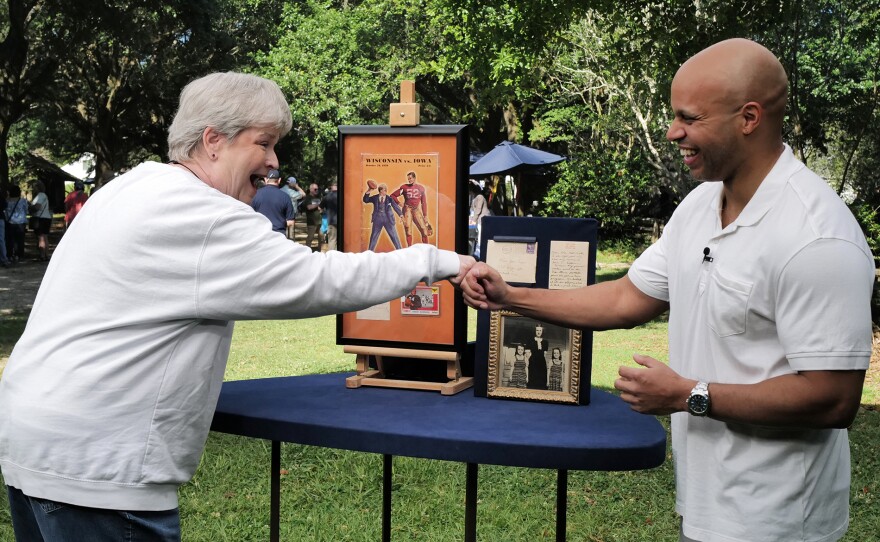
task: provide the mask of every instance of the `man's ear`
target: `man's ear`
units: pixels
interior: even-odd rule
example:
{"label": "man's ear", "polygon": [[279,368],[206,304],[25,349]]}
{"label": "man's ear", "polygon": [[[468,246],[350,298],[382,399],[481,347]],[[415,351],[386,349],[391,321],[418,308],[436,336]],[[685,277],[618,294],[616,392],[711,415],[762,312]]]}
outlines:
{"label": "man's ear", "polygon": [[749,102],[742,106],[740,113],[743,124],[742,125],[742,131],[744,135],[749,135],[755,131],[759,126],[763,116],[763,108],[758,102]]}

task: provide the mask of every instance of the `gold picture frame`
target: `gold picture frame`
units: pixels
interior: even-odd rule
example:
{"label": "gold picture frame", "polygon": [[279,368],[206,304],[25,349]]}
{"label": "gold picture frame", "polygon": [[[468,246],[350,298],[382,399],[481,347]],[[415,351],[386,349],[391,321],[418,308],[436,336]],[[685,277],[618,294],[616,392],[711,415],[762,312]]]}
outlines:
{"label": "gold picture frame", "polygon": [[[578,405],[581,388],[581,361],[583,337],[582,332],[546,323],[508,311],[493,311],[490,316],[487,391],[487,397],[560,403]],[[540,363],[543,356],[545,363]]]}

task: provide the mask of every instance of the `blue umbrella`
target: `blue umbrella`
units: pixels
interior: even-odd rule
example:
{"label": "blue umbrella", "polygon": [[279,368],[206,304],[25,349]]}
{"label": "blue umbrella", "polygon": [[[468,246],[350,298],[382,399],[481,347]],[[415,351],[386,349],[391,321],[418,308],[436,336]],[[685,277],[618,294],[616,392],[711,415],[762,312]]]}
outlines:
{"label": "blue umbrella", "polygon": [[471,176],[483,176],[509,173],[519,170],[555,164],[565,160],[565,157],[506,141],[499,144],[488,153],[471,165],[469,171]]}
{"label": "blue umbrella", "polygon": [[[470,166],[469,172],[472,177],[478,177],[492,175],[499,175],[517,172],[527,169],[533,169],[558,163],[566,159],[565,157],[506,141],[499,144],[489,152]],[[516,202],[514,202],[514,211],[517,215],[521,215],[522,211],[519,207],[519,179],[517,174],[516,187]],[[507,199],[502,190],[503,207],[507,208]]]}

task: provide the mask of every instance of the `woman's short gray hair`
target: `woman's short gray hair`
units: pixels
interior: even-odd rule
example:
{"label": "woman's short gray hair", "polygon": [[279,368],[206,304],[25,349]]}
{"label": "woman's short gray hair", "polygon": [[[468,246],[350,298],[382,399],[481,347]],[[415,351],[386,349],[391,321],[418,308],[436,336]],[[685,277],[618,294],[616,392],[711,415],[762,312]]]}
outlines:
{"label": "woman's short gray hair", "polygon": [[201,142],[203,132],[209,126],[231,139],[246,129],[257,127],[268,127],[276,129],[282,137],[288,133],[293,125],[289,106],[280,88],[275,82],[253,75],[234,72],[213,73],[190,82],[181,93],[178,110],[168,131],[169,159],[181,161],[191,158],[194,151]]}

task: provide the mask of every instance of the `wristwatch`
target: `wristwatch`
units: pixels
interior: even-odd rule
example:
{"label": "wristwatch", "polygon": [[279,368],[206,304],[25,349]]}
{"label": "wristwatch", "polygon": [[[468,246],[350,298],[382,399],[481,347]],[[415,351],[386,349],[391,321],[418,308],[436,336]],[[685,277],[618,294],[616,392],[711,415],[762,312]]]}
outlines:
{"label": "wristwatch", "polygon": [[708,383],[702,382],[698,382],[691,392],[687,400],[687,408],[689,413],[695,416],[707,416],[711,403],[708,388]]}

